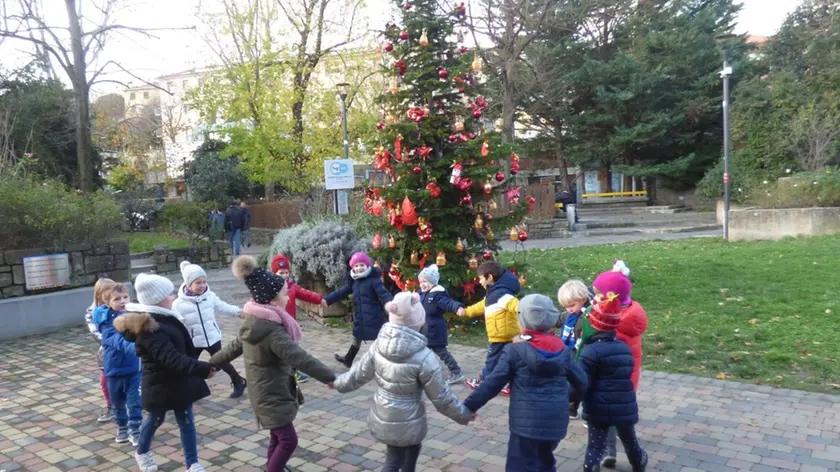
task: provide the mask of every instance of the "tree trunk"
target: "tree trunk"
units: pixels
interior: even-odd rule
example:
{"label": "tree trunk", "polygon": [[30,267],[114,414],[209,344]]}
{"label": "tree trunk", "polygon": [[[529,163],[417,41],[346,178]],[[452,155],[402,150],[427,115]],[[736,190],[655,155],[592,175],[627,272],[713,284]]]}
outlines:
{"label": "tree trunk", "polygon": [[84,192],[94,191],[93,166],[91,151],[91,145],[89,103],[89,89],[86,74],[86,60],[82,42],[82,33],[80,21],[76,8],[76,0],[65,0],[71,37],[71,45],[73,56],[72,76],[71,80],[73,85],[76,107],[76,133],[77,161],[79,173],[79,188]]}

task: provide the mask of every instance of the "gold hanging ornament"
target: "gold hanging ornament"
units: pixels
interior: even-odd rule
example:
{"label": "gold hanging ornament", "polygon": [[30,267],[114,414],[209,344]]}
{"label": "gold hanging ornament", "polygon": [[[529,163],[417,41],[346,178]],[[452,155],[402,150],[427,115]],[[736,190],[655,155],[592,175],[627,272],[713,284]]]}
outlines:
{"label": "gold hanging ornament", "polygon": [[518,241],[519,235],[517,228],[515,227],[516,226],[512,227],[510,231],[509,238],[512,241]]}
{"label": "gold hanging ornament", "polygon": [[527,280],[526,276],[524,274],[520,274],[518,277],[519,285],[520,283],[520,288],[524,288],[526,286]]}
{"label": "gold hanging ornament", "polygon": [[423,29],[421,36],[418,42],[418,44],[424,47],[428,46],[429,45],[429,41],[427,35],[427,30]]}
{"label": "gold hanging ornament", "polygon": [[391,78],[389,89],[389,90],[392,95],[396,95],[399,91],[399,84],[398,80],[396,76],[395,76]]}
{"label": "gold hanging ornament", "polygon": [[495,235],[490,227],[489,226],[486,228],[486,232],[485,237],[487,241],[494,241],[495,239]]}
{"label": "gold hanging ornament", "polygon": [[456,247],[456,252],[460,252],[459,253],[464,251],[464,245],[461,239],[462,238],[458,238],[456,244],[455,249]]}
{"label": "gold hanging ornament", "polygon": [[498,207],[497,203],[496,203],[495,199],[491,199],[488,203],[488,210],[491,211],[495,211]]}
{"label": "gold hanging ornament", "polygon": [[456,119],[454,126],[454,130],[457,132],[461,132],[464,131],[465,126],[463,120],[461,116],[457,116]]}
{"label": "gold hanging ornament", "polygon": [[483,186],[484,193],[489,196],[493,192],[493,188],[491,183],[490,181],[490,177],[489,175]]}
{"label": "gold hanging ornament", "polygon": [[477,256],[472,256],[468,261],[468,265],[470,269],[474,270],[478,268],[478,261],[476,257]]}
{"label": "gold hanging ornament", "polygon": [[390,110],[386,116],[386,122],[389,124],[394,124],[397,122],[397,118],[393,112],[391,111]]}
{"label": "gold hanging ornament", "polygon": [[389,248],[391,249],[395,249],[396,247],[396,241],[394,236],[390,234],[389,239]]}
{"label": "gold hanging ornament", "polygon": [[419,255],[417,251],[412,251],[411,255],[410,256],[410,264],[413,265],[419,265]]}
{"label": "gold hanging ornament", "polygon": [[437,255],[436,260],[436,264],[441,267],[446,265],[447,261],[446,256],[444,252],[439,252]]}
{"label": "gold hanging ornament", "polygon": [[471,70],[475,73],[480,73],[482,70],[482,63],[480,58],[478,54],[478,48],[476,48],[476,51],[474,56],[474,60],[472,61]]}
{"label": "gold hanging ornament", "polygon": [[478,231],[482,230],[484,227],[484,222],[480,214],[478,215],[477,215],[475,220],[474,223],[474,228],[477,232]]}

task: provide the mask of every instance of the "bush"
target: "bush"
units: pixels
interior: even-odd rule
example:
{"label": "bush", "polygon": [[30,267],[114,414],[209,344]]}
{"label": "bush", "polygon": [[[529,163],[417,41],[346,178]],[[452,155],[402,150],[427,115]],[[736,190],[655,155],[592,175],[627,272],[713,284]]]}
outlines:
{"label": "bush", "polygon": [[765,182],[762,186],[755,189],[749,199],[749,203],[760,208],[770,208],[774,209],[787,208],[832,207],[840,207],[840,170],[827,170],[822,172],[807,172],[799,173],[787,178],[781,178],[774,182]]}
{"label": "bush", "polygon": [[187,236],[193,246],[200,240],[209,236],[210,225],[209,214],[218,206],[212,202],[173,201],[165,203],[159,217],[159,228],[174,233],[181,233]]}
{"label": "bush", "polygon": [[295,278],[303,280],[323,277],[327,286],[333,288],[343,285],[348,268],[347,261],[355,251],[366,251],[368,247],[367,242],[359,239],[351,226],[342,224],[334,220],[323,220],[312,222],[307,222],[279,231],[276,235],[268,255],[284,254],[290,258],[292,273]]}
{"label": "bush", "polygon": [[118,203],[100,192],[89,194],[81,194],[56,182],[38,182],[32,178],[10,175],[4,175],[0,180],[0,219],[2,226],[0,233],[0,246],[4,249],[16,249],[46,247],[50,248],[77,243],[93,244],[114,239],[119,234],[122,220],[120,207]]}

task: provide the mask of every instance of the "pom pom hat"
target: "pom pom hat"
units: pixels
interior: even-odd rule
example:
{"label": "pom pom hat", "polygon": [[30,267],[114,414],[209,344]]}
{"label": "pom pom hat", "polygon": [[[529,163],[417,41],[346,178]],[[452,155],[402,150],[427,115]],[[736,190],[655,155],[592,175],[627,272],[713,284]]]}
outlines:
{"label": "pom pom hat", "polygon": [[271,264],[271,272],[275,273],[280,270],[290,270],[290,263],[287,257],[282,254],[278,254],[272,259]]}
{"label": "pom pom hat", "polygon": [[193,264],[188,261],[183,261],[180,265],[180,269],[181,273],[184,283],[187,287],[191,286],[195,280],[201,277],[207,277],[206,273],[203,268],[196,264]]}
{"label": "pom pom hat", "polygon": [[431,284],[436,285],[439,283],[440,277],[439,269],[437,265],[433,264],[423,269],[422,269],[418,276],[419,279],[424,279],[430,282]]}
{"label": "pom pom hat", "polygon": [[364,264],[369,267],[373,265],[371,260],[368,255],[363,252],[355,252],[352,256],[349,262],[349,265],[351,268],[360,263]]}
{"label": "pom pom hat", "polygon": [[630,272],[629,268],[627,268],[623,261],[616,261],[614,265],[613,270],[601,273],[593,282],[593,286],[602,294],[606,294],[611,292],[617,295],[622,306],[627,306],[633,302],[630,296],[632,289],[632,284],[628,277]]}
{"label": "pom pom hat", "polygon": [[274,300],[285,284],[285,282],[282,277],[278,276],[259,266],[257,260],[250,256],[240,256],[233,262],[232,269],[234,276],[244,281],[252,297],[256,303],[265,305]]}

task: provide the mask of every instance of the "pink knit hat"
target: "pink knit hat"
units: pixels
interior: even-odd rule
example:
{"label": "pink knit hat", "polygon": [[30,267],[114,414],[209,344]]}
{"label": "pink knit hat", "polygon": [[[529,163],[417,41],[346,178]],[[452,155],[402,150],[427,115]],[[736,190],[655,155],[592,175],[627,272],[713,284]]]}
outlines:
{"label": "pink knit hat", "polygon": [[352,268],[352,267],[359,263],[362,263],[370,267],[373,265],[370,258],[363,252],[357,252],[352,255],[348,265]]}
{"label": "pink knit hat", "polygon": [[632,289],[632,284],[628,277],[621,272],[613,271],[608,271],[600,274],[593,283],[593,286],[600,292],[605,295],[611,292],[616,294],[622,306],[629,305],[632,301],[630,296]]}
{"label": "pink knit hat", "polygon": [[420,330],[426,324],[426,314],[418,294],[414,292],[401,292],[394,296],[393,301],[386,303],[385,308],[389,315],[389,322],[398,325]]}

